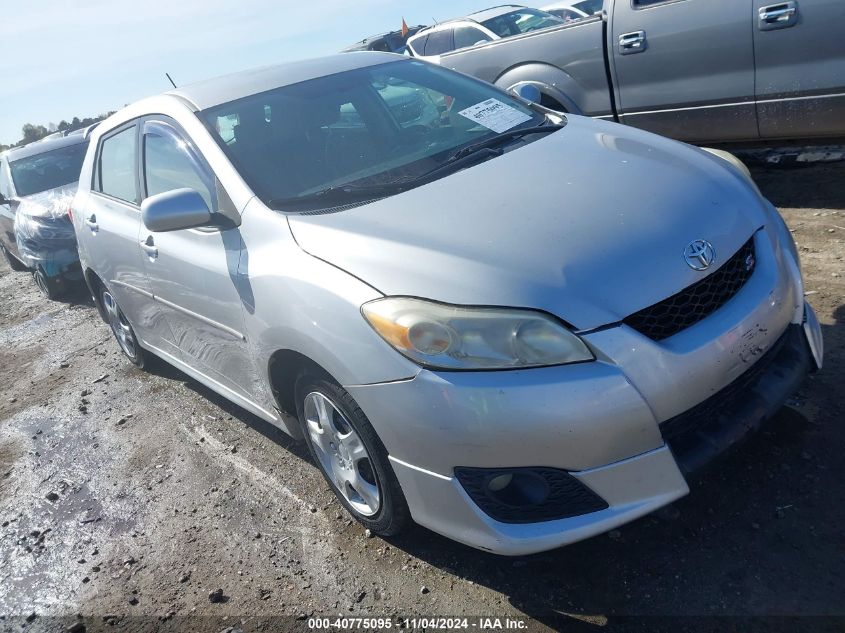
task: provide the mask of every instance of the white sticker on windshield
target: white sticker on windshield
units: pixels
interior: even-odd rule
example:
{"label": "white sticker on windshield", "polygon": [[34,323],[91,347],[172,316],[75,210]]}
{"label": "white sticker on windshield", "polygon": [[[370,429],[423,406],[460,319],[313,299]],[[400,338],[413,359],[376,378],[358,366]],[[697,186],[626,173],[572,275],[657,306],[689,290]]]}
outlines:
{"label": "white sticker on windshield", "polygon": [[494,98],[492,98],[460,111],[458,114],[498,133],[502,133],[514,127],[531,119],[532,117]]}

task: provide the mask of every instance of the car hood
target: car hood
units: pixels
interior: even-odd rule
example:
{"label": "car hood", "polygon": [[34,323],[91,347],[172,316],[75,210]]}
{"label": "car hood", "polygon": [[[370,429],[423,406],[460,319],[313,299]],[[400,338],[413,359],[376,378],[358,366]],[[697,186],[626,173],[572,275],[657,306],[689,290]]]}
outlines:
{"label": "car hood", "polygon": [[[580,330],[612,323],[667,297],[704,277],[735,253],[764,222],[764,203],[754,188],[728,163],[696,148],[624,126],[572,116],[564,129],[490,160],[415,189],[376,202],[335,213],[288,216],[294,238],[305,251],[348,272],[387,295],[409,295],[458,304],[535,308],[551,312]],[[684,248],[697,238],[711,241],[717,258],[709,272],[697,272],[685,263]]]}

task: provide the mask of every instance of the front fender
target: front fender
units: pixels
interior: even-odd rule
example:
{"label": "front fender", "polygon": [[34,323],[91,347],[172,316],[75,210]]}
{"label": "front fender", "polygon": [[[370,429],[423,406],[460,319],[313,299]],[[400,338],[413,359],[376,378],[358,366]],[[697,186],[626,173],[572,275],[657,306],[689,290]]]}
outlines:
{"label": "front fender", "polygon": [[266,371],[271,357],[278,351],[291,351],[306,357],[321,367],[343,386],[375,383],[407,378],[416,374],[419,368],[390,347],[372,328],[361,315],[360,308],[363,303],[383,296],[380,292],[348,273],[303,251],[293,238],[284,215],[267,209],[258,201],[253,201],[244,212],[241,230],[244,246],[239,267],[239,275],[248,289],[244,310],[245,328],[260,381],[261,400],[264,406],[275,406]]}

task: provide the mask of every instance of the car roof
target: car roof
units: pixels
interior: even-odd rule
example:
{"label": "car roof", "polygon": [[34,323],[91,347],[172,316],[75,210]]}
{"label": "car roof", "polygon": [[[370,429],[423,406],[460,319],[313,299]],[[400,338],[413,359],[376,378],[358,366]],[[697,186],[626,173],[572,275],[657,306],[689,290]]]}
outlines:
{"label": "car roof", "polygon": [[203,110],[235,100],[277,88],[333,74],[394,61],[406,60],[405,56],[389,53],[362,51],[340,53],[329,56],[263,67],[231,74],[203,81],[170,91],[164,94],[179,98],[187,102],[196,110]]}
{"label": "car roof", "polygon": [[70,136],[57,137],[36,141],[28,144],[22,147],[15,148],[11,148],[5,152],[3,154],[10,162],[48,152],[60,148],[89,142],[85,135],[68,135]]}
{"label": "car roof", "polygon": [[546,11],[550,9],[558,9],[571,8],[578,2],[581,0],[567,0],[565,1],[552,3],[541,7],[541,10]]}
{"label": "car roof", "polygon": [[473,13],[466,16],[467,18],[478,22],[482,22],[511,12],[515,10],[526,8],[522,5],[501,5]]}
{"label": "car roof", "polygon": [[502,5],[473,13],[466,16],[442,21],[418,32],[414,35],[408,38],[408,41],[415,41],[424,35],[439,30],[444,27],[458,23],[465,23],[470,22],[480,24],[484,21],[503,15],[510,13],[513,11],[526,8],[524,5]]}
{"label": "car roof", "polygon": [[[374,42],[381,40],[385,40],[391,36],[397,36],[404,37],[401,30],[395,30],[375,35],[372,35],[342,49],[341,52],[350,52],[363,50],[367,50],[367,47]],[[407,27],[411,35],[423,29],[428,28],[424,25],[418,25]]]}

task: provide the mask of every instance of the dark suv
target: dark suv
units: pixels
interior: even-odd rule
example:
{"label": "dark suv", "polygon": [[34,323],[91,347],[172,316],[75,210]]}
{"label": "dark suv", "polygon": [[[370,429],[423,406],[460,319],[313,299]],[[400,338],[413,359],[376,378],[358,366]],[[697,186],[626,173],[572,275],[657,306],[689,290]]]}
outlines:
{"label": "dark suv", "polygon": [[69,214],[88,144],[88,130],[82,133],[44,140],[4,152],[0,157],[0,248],[12,269],[17,271],[32,270],[38,288],[52,300],[63,294],[69,282],[81,280],[76,240]]}

